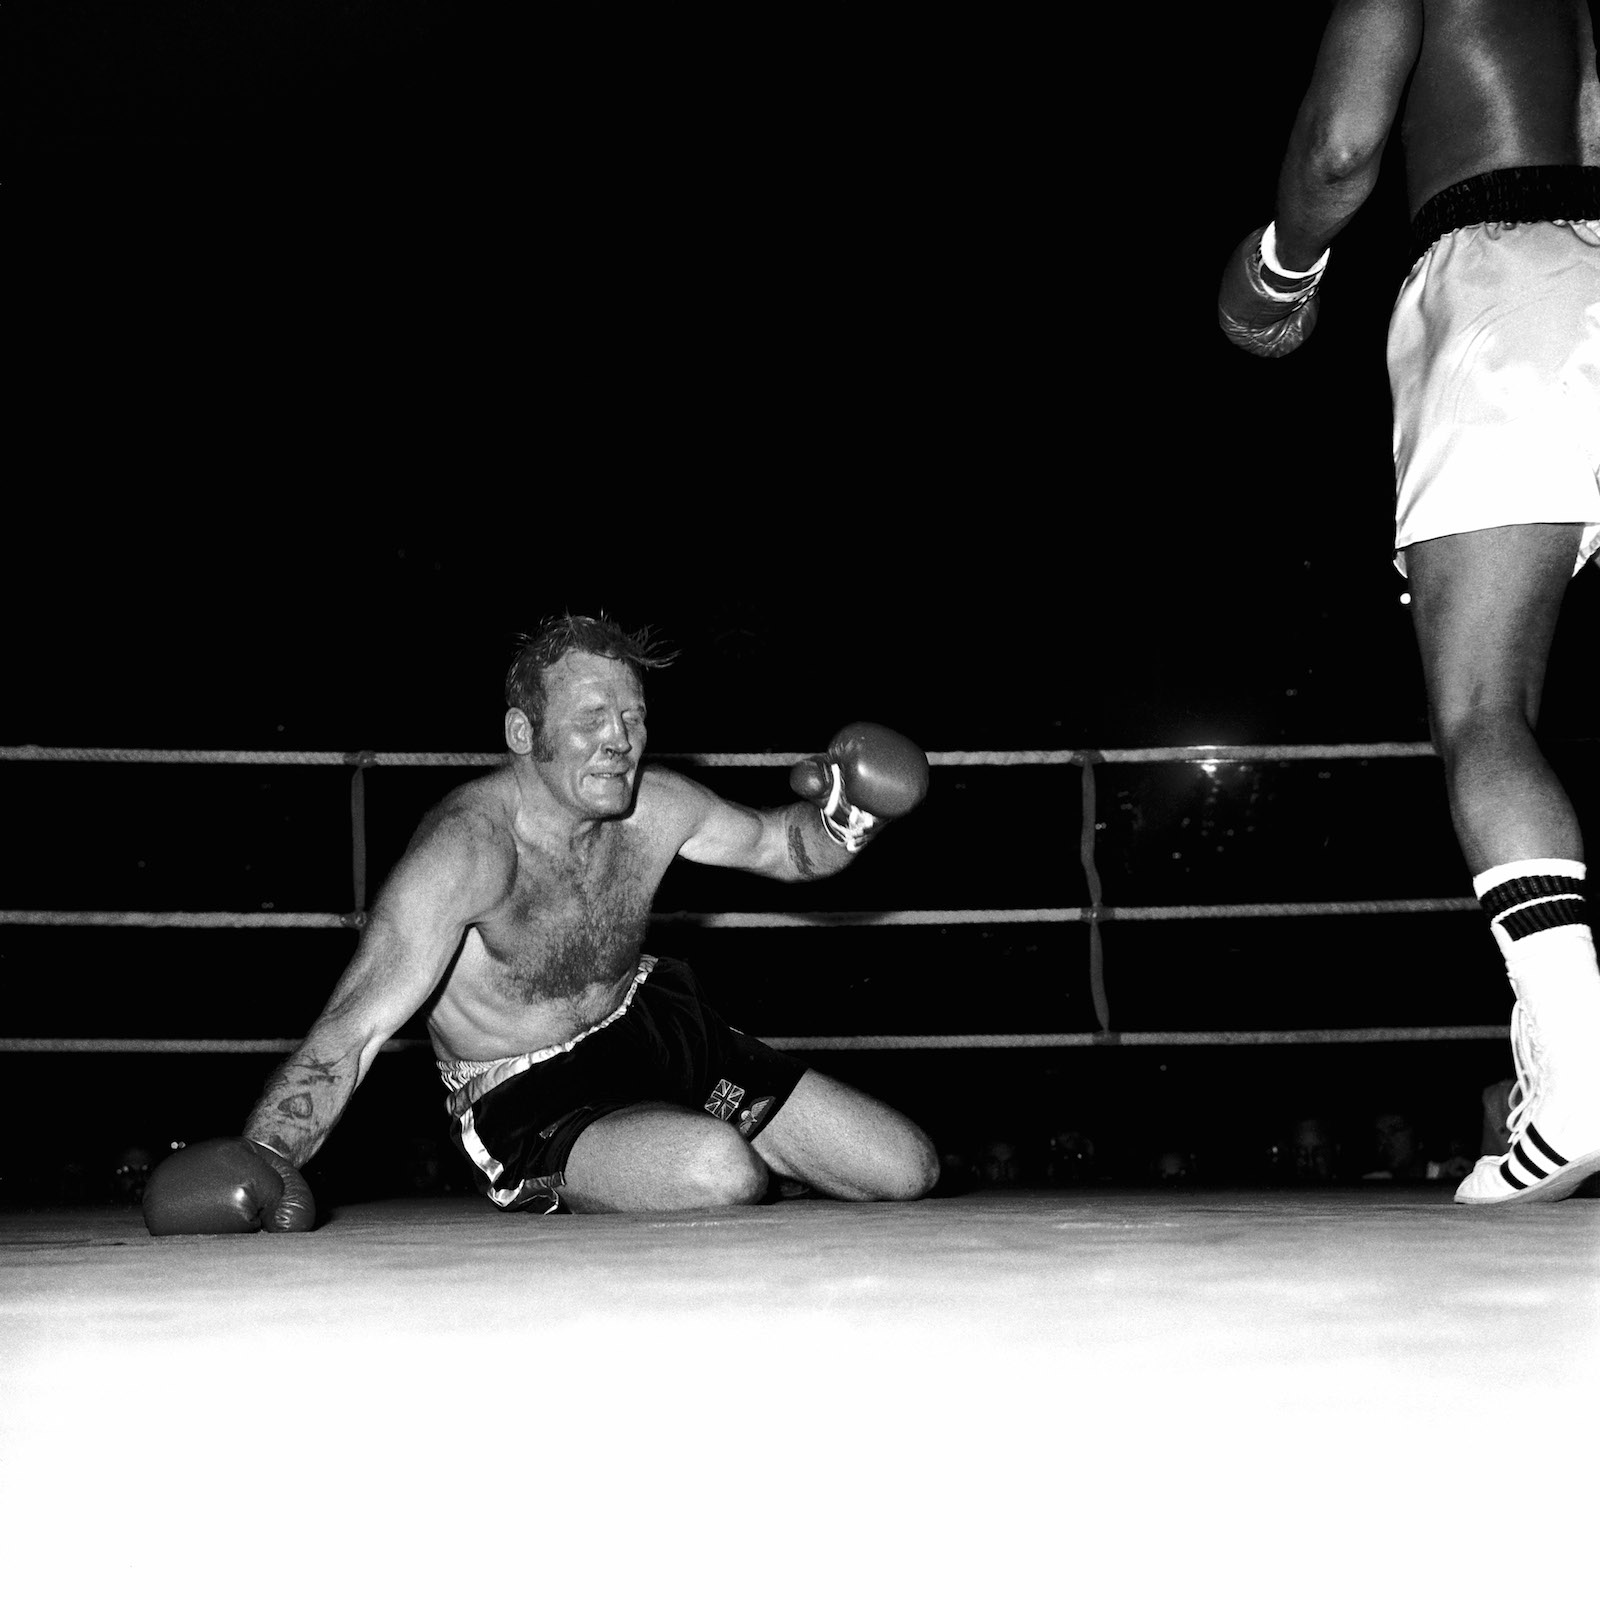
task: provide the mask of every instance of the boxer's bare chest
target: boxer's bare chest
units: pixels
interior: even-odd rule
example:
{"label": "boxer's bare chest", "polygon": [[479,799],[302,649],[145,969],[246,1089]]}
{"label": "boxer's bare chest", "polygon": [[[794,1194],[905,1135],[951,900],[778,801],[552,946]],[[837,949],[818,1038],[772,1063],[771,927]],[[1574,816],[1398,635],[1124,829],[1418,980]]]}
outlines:
{"label": "boxer's bare chest", "polygon": [[511,892],[499,912],[476,929],[488,961],[482,974],[501,1000],[524,1006],[572,999],[623,978],[636,964],[648,926],[651,905],[662,867],[653,863],[647,840],[633,829],[620,825],[598,829],[593,836],[559,852],[519,842],[516,873]]}

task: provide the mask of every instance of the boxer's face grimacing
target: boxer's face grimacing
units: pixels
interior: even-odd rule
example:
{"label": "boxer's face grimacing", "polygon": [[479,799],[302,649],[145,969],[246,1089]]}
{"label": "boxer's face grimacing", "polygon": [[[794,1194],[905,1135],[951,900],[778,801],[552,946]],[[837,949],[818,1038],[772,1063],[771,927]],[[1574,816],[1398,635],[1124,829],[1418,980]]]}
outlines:
{"label": "boxer's face grimacing", "polygon": [[586,816],[600,818],[625,814],[631,805],[638,766],[646,744],[646,709],[642,690],[630,666],[611,658],[572,652],[546,671],[547,704],[542,739],[533,752],[534,763],[547,788],[556,798]]}

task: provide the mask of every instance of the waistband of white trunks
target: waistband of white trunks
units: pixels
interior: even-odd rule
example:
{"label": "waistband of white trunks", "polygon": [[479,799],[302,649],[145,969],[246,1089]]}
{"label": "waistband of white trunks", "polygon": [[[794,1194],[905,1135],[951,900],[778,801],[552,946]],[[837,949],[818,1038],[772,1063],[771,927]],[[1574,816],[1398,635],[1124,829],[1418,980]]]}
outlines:
{"label": "waistband of white trunks", "polygon": [[1591,220],[1600,217],[1600,166],[1534,166],[1497,169],[1471,176],[1431,197],[1418,211],[1412,223],[1414,260],[1421,257],[1439,238],[1457,229],[1489,222],[1512,223]]}
{"label": "waistband of white trunks", "polygon": [[535,1051],[509,1057],[490,1060],[436,1060],[445,1088],[452,1092],[446,1104],[452,1115],[460,1115],[493,1089],[530,1068],[573,1049],[577,1044],[615,1022],[628,1010],[640,986],[647,978],[657,961],[653,955],[642,955],[632,981],[623,999],[613,1012],[569,1040]]}

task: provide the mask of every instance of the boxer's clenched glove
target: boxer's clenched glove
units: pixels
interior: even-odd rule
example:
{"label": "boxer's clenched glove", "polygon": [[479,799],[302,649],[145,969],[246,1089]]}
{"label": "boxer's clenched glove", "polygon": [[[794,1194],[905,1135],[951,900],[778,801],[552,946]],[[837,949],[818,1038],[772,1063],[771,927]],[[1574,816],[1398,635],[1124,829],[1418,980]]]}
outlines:
{"label": "boxer's clenched glove", "polygon": [[315,1225],[315,1205],[312,1192],[299,1170],[276,1150],[243,1137],[210,1139],[178,1150],[153,1170],[143,1196],[143,1216],[151,1235],[306,1231]]}
{"label": "boxer's clenched glove", "polygon": [[922,802],[929,785],[929,765],[923,752],[906,737],[878,724],[860,722],[849,725],[835,736],[826,754],[805,759],[791,767],[790,784],[794,792],[820,807],[823,823],[830,835],[851,852],[859,851],[885,820],[902,817]]}
{"label": "boxer's clenched glove", "polygon": [[[1322,267],[1296,280],[1274,275],[1275,281],[1269,281],[1261,252],[1265,227],[1249,235],[1237,248],[1225,268],[1219,292],[1218,312],[1221,329],[1231,342],[1254,355],[1270,358],[1285,356],[1300,346],[1313,330],[1318,314],[1316,295],[1322,276]],[[1275,285],[1292,283],[1293,287],[1281,288]]]}

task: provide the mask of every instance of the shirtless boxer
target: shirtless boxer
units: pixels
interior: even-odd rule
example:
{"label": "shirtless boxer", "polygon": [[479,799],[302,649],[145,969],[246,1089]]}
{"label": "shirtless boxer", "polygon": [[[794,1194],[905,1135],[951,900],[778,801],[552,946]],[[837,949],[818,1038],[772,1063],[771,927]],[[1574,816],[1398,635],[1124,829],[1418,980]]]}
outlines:
{"label": "shirtless boxer", "polygon": [[1338,0],[1281,165],[1274,222],[1243,241],[1225,270],[1218,312],[1227,337],[1255,355],[1287,355],[1311,332],[1329,245],[1373,189],[1392,122],[1400,119],[1416,257],[1391,316],[1388,345],[1397,487],[1396,566],[1409,576],[1434,743],[1443,760],[1453,825],[1517,995],[1511,1022],[1518,1088],[1506,1155],[1484,1157],[1455,1194],[1466,1204],[1563,1199],[1600,1168],[1600,976],[1585,907],[1583,843],[1574,807],[1541,753],[1533,731],[1564,587],[1600,546],[1600,93],[1591,20],[1586,0]]}
{"label": "shirtless boxer", "polygon": [[151,1176],[144,1206],[152,1233],[291,1231],[312,1226],[315,1204],[299,1169],[321,1147],[387,1039],[420,1010],[444,1078],[455,1135],[491,1201],[504,1210],[615,1212],[755,1203],[776,1174],[842,1200],[918,1199],[934,1185],[939,1163],[929,1139],[899,1112],[732,1029],[707,1005],[685,963],[642,954],[653,896],[674,857],[794,882],[831,876],[927,791],[927,759],[904,737],[870,723],[847,727],[827,755],[798,763],[790,780],[804,800],[761,812],[722,799],[692,779],[641,763],[647,736],[642,674],[665,661],[607,619],[562,617],[526,641],[507,678],[506,765],[455,790],[425,817],[377,900],[355,956],[304,1044],[272,1075],[240,1138],[206,1141],[176,1153]]}

